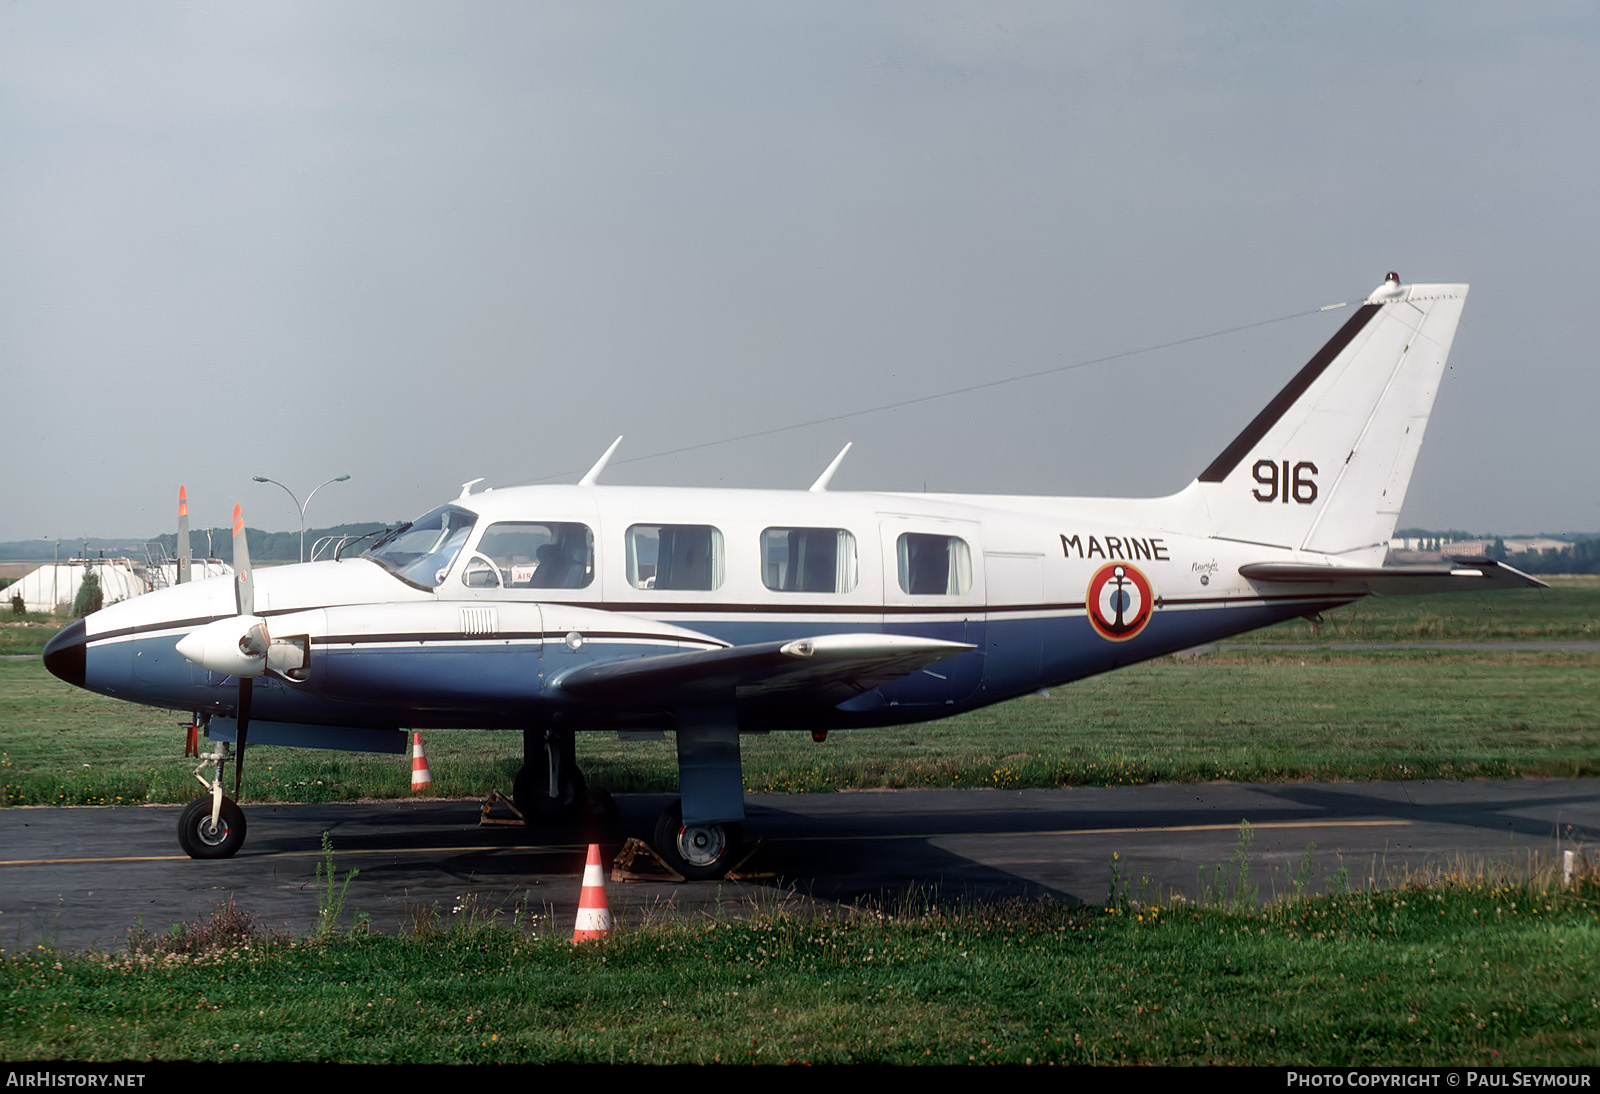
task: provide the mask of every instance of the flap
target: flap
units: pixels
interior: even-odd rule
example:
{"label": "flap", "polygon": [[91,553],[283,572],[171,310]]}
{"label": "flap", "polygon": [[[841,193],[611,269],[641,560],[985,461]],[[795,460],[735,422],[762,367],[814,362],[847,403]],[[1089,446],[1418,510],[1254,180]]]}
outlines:
{"label": "flap", "polygon": [[797,696],[808,703],[832,705],[973,648],[970,644],[899,635],[843,634],[606,662],[577,668],[552,680],[553,693],[618,706],[677,707],[784,696],[792,702]]}

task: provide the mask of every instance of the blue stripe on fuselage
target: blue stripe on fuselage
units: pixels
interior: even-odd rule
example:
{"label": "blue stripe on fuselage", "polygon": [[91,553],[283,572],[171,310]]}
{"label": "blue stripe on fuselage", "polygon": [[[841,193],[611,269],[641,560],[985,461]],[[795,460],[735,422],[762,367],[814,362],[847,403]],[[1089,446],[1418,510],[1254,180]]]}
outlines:
{"label": "blue stripe on fuselage", "polygon": [[[831,716],[836,726],[886,725],[943,717],[1163,655],[1347,602],[1337,601],[1238,602],[1185,610],[1159,609],[1142,632],[1126,642],[1112,642],[1097,634],[1083,613],[1032,616],[1000,613],[916,624],[906,617],[815,620],[674,618],[669,621],[736,645],[850,632],[917,634],[980,646],[881,689],[871,699]],[[542,697],[545,674],[601,661],[679,651],[656,643],[585,643],[575,652],[559,641],[508,643],[503,638],[474,640],[453,636],[406,643],[315,645],[308,680],[297,684],[264,677],[253,690],[253,716],[282,721],[381,727],[523,727]],[[105,643],[91,640],[86,652],[85,688],[118,698],[176,710],[230,713],[237,703],[237,682],[195,666],[175,651],[177,635]]]}

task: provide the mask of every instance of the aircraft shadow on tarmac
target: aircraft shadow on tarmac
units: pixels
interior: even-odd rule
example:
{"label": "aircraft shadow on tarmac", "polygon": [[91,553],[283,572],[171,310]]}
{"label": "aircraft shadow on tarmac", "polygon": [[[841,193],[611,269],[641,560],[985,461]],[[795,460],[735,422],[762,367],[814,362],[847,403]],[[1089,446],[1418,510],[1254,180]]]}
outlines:
{"label": "aircraft shadow on tarmac", "polygon": [[[1338,785],[1280,784],[1225,788],[1201,785],[1069,793],[1034,791],[985,799],[946,799],[928,808],[904,808],[916,793],[752,798],[746,835],[762,842],[744,868],[751,882],[829,900],[902,899],[909,892],[929,900],[1049,898],[1071,902],[1097,898],[1105,883],[1111,850],[1165,859],[1167,882],[1192,880],[1196,863],[1223,862],[1232,851],[1242,819],[1262,830],[1285,829],[1257,847],[1263,860],[1286,862],[1313,840],[1339,841],[1298,825],[1352,821],[1403,824],[1410,840],[1438,830],[1436,860],[1460,846],[1491,856],[1502,838],[1523,848],[1600,837],[1596,796],[1578,783],[1567,793],[1521,794],[1516,783]],[[618,799],[616,812],[584,822],[539,829],[475,828],[470,805],[434,802],[422,817],[415,808],[388,812],[369,806],[294,807],[291,825],[273,825],[268,807],[242,860],[255,853],[302,854],[315,850],[325,828],[341,852],[351,852],[369,884],[411,885],[425,875],[466,884],[515,885],[517,881],[569,876],[579,869],[586,844],[599,841],[612,854],[629,836],[647,833],[666,796],[628,795]]]}
{"label": "aircraft shadow on tarmac", "polygon": [[[588,843],[599,842],[610,856],[630,837],[645,835],[669,796],[627,796],[614,816],[537,828],[477,828],[474,807],[465,803],[438,803],[421,817],[415,809],[385,814],[369,806],[257,807],[249,844],[233,862],[244,867],[255,858],[315,855],[326,830],[335,849],[336,869],[358,868],[363,886],[417,891],[450,877],[457,885],[511,889],[521,882],[537,884],[579,872]],[[743,882],[829,900],[892,899],[911,890],[931,899],[1009,899],[1045,896],[1077,902],[1075,897],[1010,871],[935,846],[939,836],[1026,830],[1004,818],[953,815],[898,817],[844,816],[824,819],[766,806],[753,806],[747,833],[760,843],[744,866]],[[1028,826],[1045,830],[1066,820],[1064,815],[1028,816]],[[1103,865],[1095,862],[1096,877],[1103,876]]]}

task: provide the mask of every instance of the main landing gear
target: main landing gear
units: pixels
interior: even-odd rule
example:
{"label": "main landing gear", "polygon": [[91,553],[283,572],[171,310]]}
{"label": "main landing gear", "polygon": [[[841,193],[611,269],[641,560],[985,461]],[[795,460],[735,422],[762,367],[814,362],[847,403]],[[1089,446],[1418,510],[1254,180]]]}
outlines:
{"label": "main landing gear", "polygon": [[657,818],[652,845],[673,869],[691,881],[720,878],[736,865],[744,848],[739,824],[725,823],[684,825],[680,800],[676,801]]}
{"label": "main landing gear", "polygon": [[[528,823],[571,820],[583,813],[587,798],[586,782],[576,763],[573,730],[555,718],[524,729],[524,762],[513,783],[513,803]],[[686,878],[699,880],[723,877],[736,863],[745,848],[738,823],[684,823],[681,801],[676,801],[657,818],[651,844],[668,865]],[[742,797],[736,767],[734,773],[735,801]]]}

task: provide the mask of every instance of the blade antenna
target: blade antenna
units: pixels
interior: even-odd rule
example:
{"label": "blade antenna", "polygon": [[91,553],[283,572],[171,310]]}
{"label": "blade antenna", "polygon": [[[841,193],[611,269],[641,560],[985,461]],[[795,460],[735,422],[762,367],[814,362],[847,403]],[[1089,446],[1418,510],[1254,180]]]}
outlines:
{"label": "blade antenna", "polygon": [[596,484],[600,475],[604,470],[622,441],[623,437],[619,435],[590,469],[579,481],[579,485],[588,486]]}
{"label": "blade antenna", "polygon": [[854,442],[847,442],[837,455],[817,479],[809,488],[810,492],[825,492],[834,475],[852,446]]}

